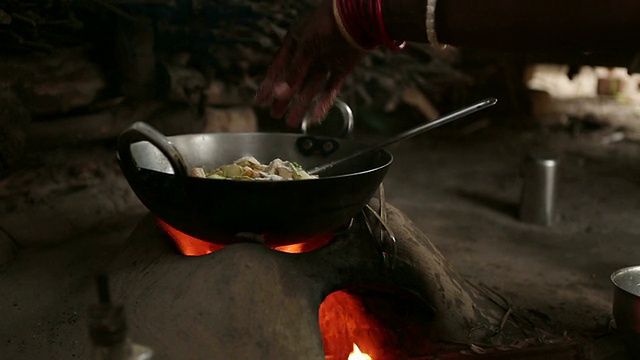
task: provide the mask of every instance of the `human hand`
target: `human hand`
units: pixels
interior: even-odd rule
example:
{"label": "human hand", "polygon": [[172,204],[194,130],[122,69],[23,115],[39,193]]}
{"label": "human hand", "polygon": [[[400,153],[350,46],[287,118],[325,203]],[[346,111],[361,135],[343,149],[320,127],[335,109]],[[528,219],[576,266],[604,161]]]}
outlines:
{"label": "human hand", "polygon": [[281,118],[286,114],[287,125],[298,127],[308,113],[312,122],[320,122],[331,107],[344,81],[366,54],[366,52],[353,46],[345,40],[335,20],[331,0],[324,0],[320,5],[297,23],[286,35],[280,48],[268,69],[265,77],[256,95],[257,105],[271,105],[271,117]]}

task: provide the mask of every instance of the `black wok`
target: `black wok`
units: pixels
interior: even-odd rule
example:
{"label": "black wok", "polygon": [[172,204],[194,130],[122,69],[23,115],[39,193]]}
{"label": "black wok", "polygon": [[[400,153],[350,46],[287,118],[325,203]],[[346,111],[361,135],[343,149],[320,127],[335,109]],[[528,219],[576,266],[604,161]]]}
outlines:
{"label": "black wok", "polygon": [[[231,163],[241,157],[251,155],[264,164],[276,158],[297,162],[306,170],[367,148],[367,144],[350,140],[334,138],[310,138],[303,135],[272,133],[205,133],[165,137],[147,124],[138,122],[123,131],[118,140],[117,157],[121,168],[128,182],[139,199],[151,212],[176,229],[203,240],[220,243],[240,241],[233,236],[239,233],[269,234],[270,245],[284,245],[299,242],[302,237],[331,231],[345,224],[362,209],[381,183],[393,159],[388,151],[381,149],[340,164],[323,173],[320,179],[277,181],[243,181],[210,179],[187,176],[189,169],[203,166],[206,171]],[[351,113],[345,103],[339,103],[344,114]],[[313,145],[309,148],[309,139]],[[349,130],[352,118],[348,123]]]}

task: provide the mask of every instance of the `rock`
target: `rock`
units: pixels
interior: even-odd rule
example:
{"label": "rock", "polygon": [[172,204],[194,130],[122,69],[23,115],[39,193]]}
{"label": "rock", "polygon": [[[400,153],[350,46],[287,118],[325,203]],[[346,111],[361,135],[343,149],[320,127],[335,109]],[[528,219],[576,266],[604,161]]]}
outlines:
{"label": "rock", "polygon": [[88,107],[98,100],[107,85],[107,81],[99,64],[91,60],[85,49],[65,49],[56,51],[50,54],[34,54],[30,56],[9,56],[0,63],[0,83],[8,84],[15,92],[32,116],[40,115],[45,116],[64,114],[72,110]]}
{"label": "rock", "polygon": [[258,130],[258,121],[255,112],[249,107],[235,107],[223,109],[209,107],[206,108],[204,113],[205,123],[205,132],[254,132]]}
{"label": "rock", "polygon": [[107,228],[113,223],[127,219],[133,219],[145,211],[124,180],[118,177],[105,180],[94,185],[79,189],[67,188],[54,188],[46,194],[37,195],[38,201],[34,204],[19,210],[0,215],[0,226],[20,247],[43,246],[53,246],[67,242],[79,236],[99,231],[103,228]]}
{"label": "rock", "polygon": [[240,89],[238,87],[234,87],[214,79],[215,80],[210,80],[208,85],[204,92],[206,104],[216,106],[226,105],[226,106],[243,104],[252,101],[252,95],[246,94]]}

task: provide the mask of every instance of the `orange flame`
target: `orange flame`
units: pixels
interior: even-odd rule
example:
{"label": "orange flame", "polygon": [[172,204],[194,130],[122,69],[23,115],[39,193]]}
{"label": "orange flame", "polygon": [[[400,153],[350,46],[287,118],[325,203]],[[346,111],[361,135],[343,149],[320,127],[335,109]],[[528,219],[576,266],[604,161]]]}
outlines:
{"label": "orange flame", "polygon": [[[192,236],[177,229],[162,220],[158,218],[157,221],[158,226],[166,232],[174,241],[179,250],[183,255],[190,256],[198,256],[207,255],[224,248],[225,245],[204,241]],[[325,233],[306,238],[297,243],[286,245],[269,245],[270,241],[269,236],[265,236],[265,245],[277,251],[288,253],[303,253],[318,249],[329,243],[333,238],[333,233]]]}
{"label": "orange flame", "polygon": [[354,343],[353,346],[353,351],[349,354],[348,359],[349,360],[372,360],[372,359],[368,354],[364,353],[361,352],[358,346]]}
{"label": "orange flame", "polygon": [[164,230],[174,241],[179,250],[183,255],[190,256],[198,256],[210,254],[225,247],[221,245],[203,241],[189,235],[176,229],[160,219],[156,219],[160,228]]}

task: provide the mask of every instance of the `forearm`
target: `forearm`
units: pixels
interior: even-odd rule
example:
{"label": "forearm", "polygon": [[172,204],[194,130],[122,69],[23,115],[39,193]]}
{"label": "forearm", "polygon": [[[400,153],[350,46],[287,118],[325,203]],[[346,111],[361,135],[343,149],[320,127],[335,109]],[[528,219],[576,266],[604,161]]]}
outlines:
{"label": "forearm", "polygon": [[[512,50],[535,50],[550,51],[558,49],[587,51],[592,50],[628,50],[630,46],[640,49],[640,36],[638,36],[640,25],[640,0],[619,0],[615,1],[595,0],[541,0],[529,1],[507,0],[438,0],[436,10],[436,29],[439,41],[456,46]],[[426,42],[425,20],[426,0],[383,0],[383,12],[387,29],[392,38],[413,41]]]}

